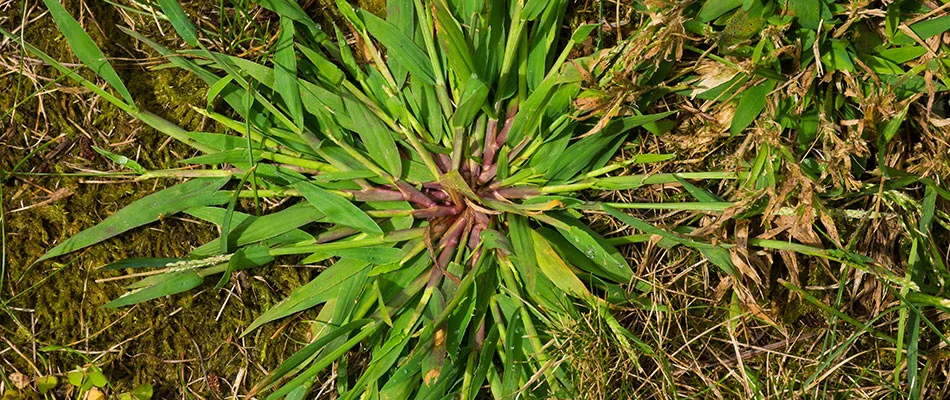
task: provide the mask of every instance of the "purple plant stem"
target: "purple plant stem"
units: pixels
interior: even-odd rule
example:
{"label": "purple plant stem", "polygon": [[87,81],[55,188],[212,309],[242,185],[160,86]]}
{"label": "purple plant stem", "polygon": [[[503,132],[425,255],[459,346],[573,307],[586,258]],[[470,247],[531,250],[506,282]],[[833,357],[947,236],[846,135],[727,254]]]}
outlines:
{"label": "purple plant stem", "polygon": [[[470,173],[472,177],[480,177],[482,169],[481,165],[480,165],[474,160],[469,160],[468,162]],[[480,184],[476,178],[475,182],[471,182],[472,185]]]}
{"label": "purple plant stem", "polygon": [[436,206],[436,202],[431,199],[413,186],[403,181],[400,181],[395,183],[399,190],[408,200],[425,208],[428,208]]}
{"label": "purple plant stem", "polygon": [[498,120],[493,118],[488,120],[486,130],[486,135],[484,141],[484,147],[483,165],[489,165],[494,163],[495,153],[497,149],[495,140],[497,136],[497,128]]}
{"label": "purple plant stem", "polygon": [[476,331],[474,340],[476,344],[476,348],[481,349],[483,343],[486,335],[485,330],[485,319],[482,319],[479,324],[478,328]]}
{"label": "purple plant stem", "polygon": [[444,249],[450,246],[457,246],[461,236],[467,226],[471,223],[472,217],[470,210],[466,210],[459,218],[457,218],[441,238],[438,243],[437,248]]}
{"label": "purple plant stem", "polygon": [[[483,159],[483,169],[486,169],[495,164],[495,156],[500,147],[505,144],[513,122],[517,114],[518,106],[513,106],[509,108],[505,118],[505,122],[501,130],[495,135],[495,129],[490,129],[485,141],[485,155]],[[490,121],[488,122],[492,125],[488,125],[493,128],[497,125],[497,120],[494,124]]]}
{"label": "purple plant stem", "polygon": [[456,243],[448,247],[441,252],[438,257],[437,262],[437,267],[444,271],[448,266],[452,259],[458,247],[457,242]]}
{"label": "purple plant stem", "polygon": [[493,164],[483,169],[479,175],[477,180],[479,184],[485,184],[492,180],[496,176],[497,172],[497,164]]}
{"label": "purple plant stem", "polygon": [[435,154],[435,161],[438,166],[443,174],[451,170],[452,161],[449,155],[443,154]]}
{"label": "purple plant stem", "polygon": [[356,229],[348,227],[341,227],[336,229],[330,230],[320,234],[315,238],[315,243],[319,244],[334,241],[340,239],[359,233],[360,232]]}
{"label": "purple plant stem", "polygon": [[497,189],[493,191],[493,193],[504,198],[509,199],[513,198],[518,199],[522,199],[530,197],[537,196],[541,194],[540,190],[536,187],[530,186],[520,186],[516,187],[510,187]]}
{"label": "purple plant stem", "polygon": [[412,215],[417,218],[424,218],[426,219],[442,217],[458,214],[459,210],[457,207],[444,206],[437,205],[423,209],[413,210]]}
{"label": "purple plant stem", "polygon": [[355,190],[343,190],[341,191],[352,195],[354,200],[366,202],[371,201],[396,201],[407,200],[407,198],[404,194],[397,191],[387,189],[375,188],[369,188],[371,189]]}
{"label": "purple plant stem", "polygon": [[449,199],[449,195],[445,192],[440,189],[438,190],[431,190],[427,189],[425,192],[427,196],[434,200],[443,202]]}
{"label": "purple plant stem", "polygon": [[514,105],[509,108],[506,116],[506,120],[501,130],[498,134],[495,141],[498,148],[499,148],[507,142],[507,138],[511,129],[516,116],[518,111],[518,105]]}
{"label": "purple plant stem", "polygon": [[429,280],[427,283],[427,287],[433,287],[437,286],[443,276],[443,268],[435,264],[431,270]]}
{"label": "purple plant stem", "polygon": [[[481,243],[481,232],[488,227],[490,220],[488,216],[482,213],[476,213],[474,225],[469,236],[467,245],[470,250],[475,250],[477,246]],[[477,252],[472,255],[470,265],[476,265],[482,252]]]}

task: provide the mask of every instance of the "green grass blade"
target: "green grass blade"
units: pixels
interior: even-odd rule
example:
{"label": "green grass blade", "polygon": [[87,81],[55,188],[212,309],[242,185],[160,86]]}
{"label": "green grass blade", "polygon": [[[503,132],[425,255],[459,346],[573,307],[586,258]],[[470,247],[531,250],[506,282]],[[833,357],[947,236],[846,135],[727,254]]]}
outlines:
{"label": "green grass blade", "polygon": [[398,28],[390,23],[370,13],[361,10],[360,14],[367,30],[372,36],[386,47],[389,56],[395,59],[408,70],[415,77],[430,85],[435,85],[435,74],[429,59],[424,51],[408,36]]}
{"label": "green grass blade", "polygon": [[299,191],[311,204],[327,216],[330,221],[337,224],[354,228],[369,234],[379,236],[383,234],[382,230],[376,222],[364,212],[347,200],[313,184],[308,182],[298,182],[292,186]]}
{"label": "green grass blade", "polygon": [[472,74],[464,85],[458,104],[451,118],[451,122],[454,127],[459,128],[468,127],[477,116],[480,109],[485,105],[489,95],[489,89],[476,75]]}
{"label": "green grass blade", "polygon": [[791,291],[801,295],[805,300],[819,308],[823,311],[840,319],[852,325],[860,330],[865,330],[882,340],[886,341],[891,344],[897,345],[897,340],[886,334],[875,329],[869,324],[865,324],[835,308],[826,304],[803,289],[786,281],[780,281],[780,283]]}
{"label": "green grass blade", "polygon": [[203,278],[193,270],[184,270],[170,273],[162,276],[162,279],[152,285],[134,290],[122,296],[103,305],[104,308],[116,308],[139,303],[164,296],[178,293],[195,288],[203,282]]}
{"label": "green grass blade", "polygon": [[775,80],[768,79],[746,90],[742,95],[739,101],[730,126],[730,131],[733,136],[740,134],[746,128],[750,125],[766,106],[766,97],[775,87],[777,83]]}
{"label": "green grass blade", "polygon": [[108,265],[101,267],[105,270],[118,270],[128,268],[162,268],[166,267],[170,264],[188,260],[181,258],[130,258],[108,264]]}
{"label": "green grass blade", "polygon": [[557,288],[572,296],[586,300],[592,298],[592,295],[584,284],[557,253],[543,236],[532,230],[531,237],[534,243],[534,247],[538,268]]}
{"label": "green grass blade", "polygon": [[433,20],[438,33],[437,38],[448,62],[450,69],[460,81],[462,86],[465,86],[471,75],[475,72],[475,63],[473,59],[473,51],[463,32],[460,24],[452,14],[445,0],[436,0],[431,3],[434,10]]}
{"label": "green grass blade", "polygon": [[296,54],[293,43],[295,30],[293,20],[286,18],[281,18],[280,25],[280,32],[278,36],[274,58],[275,85],[280,88],[278,92],[286,105],[289,113],[296,126],[302,128],[304,124],[304,116],[299,87],[297,81],[297,65]]}
{"label": "green grass blade", "polygon": [[394,178],[399,179],[402,174],[402,164],[392,131],[385,126],[364,104],[348,96],[344,96],[343,100],[347,110],[349,112],[355,128],[355,132],[359,135],[371,159],[377,163]]}
{"label": "green grass blade", "polygon": [[505,398],[517,398],[522,384],[527,380],[524,374],[524,369],[523,360],[525,357],[523,350],[524,329],[520,312],[514,312],[506,327],[505,339],[500,353],[505,354],[505,365],[502,383],[502,395]]}
{"label": "green grass blade", "polygon": [[714,245],[697,241],[679,236],[666,230],[658,228],[646,222],[617,210],[605,204],[600,204],[601,208],[609,214],[624,223],[642,232],[657,235],[672,242],[693,248],[699,251],[712,263],[718,266],[725,272],[731,276],[738,276],[736,268],[732,263],[727,249],[720,245]]}
{"label": "green grass blade", "polygon": [[362,319],[347,323],[335,329],[299,350],[283,362],[252,389],[251,392],[255,393],[272,385],[283,377],[290,373],[308,360],[314,356],[328,344],[338,338],[364,326],[373,321],[369,319]]}
{"label": "green grass blade", "polygon": [[97,146],[93,146],[93,149],[98,153],[106,157],[111,161],[124,167],[128,168],[137,174],[145,174],[147,171],[139,164],[134,160],[129,159],[128,157],[113,153],[107,151]]}
{"label": "green grass blade", "polygon": [[191,23],[187,15],[176,0],[159,0],[159,4],[171,23],[173,27],[179,35],[189,46],[196,47],[199,45],[198,40],[197,28]]}
{"label": "green grass blade", "polygon": [[134,100],[117,73],[91,38],[73,17],[69,14],[58,0],[44,0],[57,26],[68,41],[70,47],[79,60],[108,83],[113,89],[117,91],[130,107],[136,108]]}
{"label": "green grass blade", "polygon": [[213,179],[196,179],[180,184],[145,197],[124,208],[107,218],[97,225],[87,229],[64,241],[40,257],[37,262],[61,255],[98,243],[136,227],[155,221],[164,216],[173,214],[192,207],[227,203],[227,196],[217,192],[230,178]]}
{"label": "green grass blade", "polygon": [[341,259],[335,263],[307,284],[294,289],[290,295],[263,313],[252,322],[240,336],[244,336],[266,323],[310,308],[336,297],[339,293],[341,284],[350,278],[359,274],[370,267],[370,263],[346,259]]}
{"label": "green grass blade", "polygon": [[[299,203],[283,210],[260,217],[256,217],[235,213],[233,218],[237,219],[240,215],[244,218],[236,224],[228,235],[229,247],[236,248],[274,238],[295,232],[305,233],[296,229],[310,223],[321,221],[325,218],[324,214],[307,203]],[[184,211],[193,216],[210,221],[218,225],[223,225],[224,217],[226,210],[219,208],[199,208]],[[221,249],[220,238],[216,238],[192,251],[190,255],[196,257],[204,257],[219,254]]]}

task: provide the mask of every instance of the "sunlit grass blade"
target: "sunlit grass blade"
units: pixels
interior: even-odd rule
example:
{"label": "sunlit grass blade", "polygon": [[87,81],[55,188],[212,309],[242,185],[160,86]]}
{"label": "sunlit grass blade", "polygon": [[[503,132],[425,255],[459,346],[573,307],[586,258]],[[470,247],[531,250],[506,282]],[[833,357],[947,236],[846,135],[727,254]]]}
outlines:
{"label": "sunlit grass blade", "polygon": [[283,17],[280,24],[281,28],[276,45],[274,58],[275,84],[282,89],[279,93],[297,127],[304,127],[304,113],[297,80],[297,65],[296,54],[293,42],[295,30],[293,20]]}
{"label": "sunlit grass blade", "polygon": [[203,277],[193,270],[185,270],[183,271],[176,271],[161,275],[158,281],[148,286],[136,289],[122,296],[103,305],[104,308],[116,308],[139,303],[149,300],[189,290],[195,288],[203,282]]}
{"label": "sunlit grass blade", "polygon": [[352,227],[373,235],[382,235],[383,231],[371,217],[351,203],[341,197],[336,195],[309,182],[298,182],[292,186],[299,191],[311,204],[325,214],[329,220],[340,225]]}
{"label": "sunlit grass blade", "polygon": [[289,296],[257,317],[245,330],[242,335],[246,335],[265,323],[308,309],[336,297],[339,292],[341,284],[355,275],[368,269],[370,264],[366,262],[346,259],[340,259],[310,282],[293,290]]}
{"label": "sunlit grass blade", "polygon": [[83,64],[105,80],[124,99],[125,103],[133,109],[137,108],[134,99],[111,64],[106,60],[105,56],[91,38],[73,17],[69,14],[58,0],[43,0],[56,24],[69,43],[70,47]]}
{"label": "sunlit grass blade", "polygon": [[[263,241],[267,241],[274,244],[294,243],[301,240],[314,238],[305,232],[297,229],[307,224],[320,221],[325,217],[323,213],[308,204],[298,204],[281,211],[258,217],[237,213],[233,214],[236,224],[232,222],[232,228],[228,235],[229,247],[240,247]],[[200,207],[184,210],[188,214],[214,223],[219,226],[223,225],[224,217],[226,210],[221,208]],[[197,257],[203,257],[220,254],[221,245],[219,237],[193,250],[190,255]],[[277,240],[285,237],[287,241]]]}
{"label": "sunlit grass blade", "polygon": [[396,59],[415,77],[429,84],[435,84],[435,75],[426,52],[415,43],[412,39],[399,29],[390,23],[368,12],[361,12],[360,16],[368,32],[388,50],[388,56]]}
{"label": "sunlit grass blade", "polygon": [[227,203],[227,195],[223,196],[217,191],[231,178],[219,178],[217,179],[196,179],[180,184],[145,197],[116,212],[95,226],[87,229],[62,242],[39,258],[37,262],[68,253],[103,241],[131,229],[157,220],[162,217],[173,214],[192,207]]}

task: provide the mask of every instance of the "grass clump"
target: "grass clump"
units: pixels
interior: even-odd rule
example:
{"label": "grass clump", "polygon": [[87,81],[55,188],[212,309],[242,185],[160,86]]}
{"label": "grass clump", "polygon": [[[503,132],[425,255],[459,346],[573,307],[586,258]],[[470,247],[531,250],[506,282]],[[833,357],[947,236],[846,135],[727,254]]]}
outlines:
{"label": "grass clump", "polygon": [[[74,51],[112,90],[72,74],[86,88],[197,152],[182,169],[148,170],[122,155],[100,152],[139,179],[192,178],[148,196],[51,249],[41,260],[60,256],[179,212],[218,225],[220,236],[182,258],[130,259],[109,265],[110,270],[145,269],[144,278],[105,306],[122,307],[198,288],[210,276],[219,288],[244,270],[279,261],[316,267],[318,275],[256,318],[243,333],[312,308],[308,342],[248,391],[295,399],[329,390],[342,397],[712,397],[717,398],[935,396],[943,392],[932,383],[945,373],[946,255],[940,251],[947,242],[946,53],[946,7],[906,2],[856,4],[830,1],[760,1],[646,2],[604,11],[605,4],[584,8],[579,14],[597,13],[598,25],[566,22],[567,1],[515,1],[499,3],[441,0],[391,3],[375,14],[336,2],[346,25],[316,24],[294,1],[262,1],[267,21],[279,27],[267,50],[212,51],[204,33],[174,1],[161,1],[148,11],[169,22],[190,48],[176,51],[134,31],[127,31],[174,66],[191,72],[209,86],[206,107],[194,109],[224,129],[212,133],[186,130],[141,108],[67,13],[46,1],[60,29],[68,32]],[[57,62],[27,45],[27,49],[56,66]]]}
{"label": "grass clump", "polygon": [[[615,114],[596,120],[583,120],[574,113],[574,99],[584,93],[585,83],[605,72],[593,59],[566,60],[572,49],[597,27],[585,24],[566,37],[561,33],[566,1],[482,5],[466,2],[416,2],[408,9],[391,4],[385,20],[341,2],[339,6],[358,42],[352,49],[338,27],[330,36],[293,3],[280,1],[263,4],[279,16],[280,30],[268,65],[209,50],[199,39],[201,35],[176,2],[159,2],[160,10],[192,50],[173,51],[131,30],[127,32],[210,85],[207,108],[199,111],[229,129],[224,133],[190,132],[138,107],[99,50],[57,2],[46,3],[77,55],[115,90],[115,95],[74,74],[74,79],[133,116],[203,153],[182,162],[207,168],[147,171],[131,159],[101,150],[102,154],[130,169],[138,178],[189,177],[194,179],[148,196],[51,249],[40,261],[78,250],[179,211],[220,226],[221,237],[197,248],[185,259],[131,259],[106,266],[110,269],[149,268],[146,278],[129,286],[130,292],[105,306],[120,307],[192,289],[214,274],[219,287],[241,270],[267,264],[277,257],[296,256],[300,264],[324,264],[326,269],[255,320],[245,334],[270,321],[321,305],[309,343],[250,391],[270,390],[270,397],[303,396],[331,363],[337,370],[336,390],[343,396],[476,396],[484,392],[500,398],[516,395],[574,397],[579,393],[569,376],[570,364],[553,358],[545,349],[554,331],[574,324],[585,315],[598,315],[628,352],[651,351],[610,315],[611,303],[622,303],[651,288],[637,281],[620,251],[583,223],[584,212],[604,212],[641,224],[645,223],[616,210],[626,206],[589,201],[574,195],[583,190],[614,190],[700,179],[735,179],[734,172],[610,176],[630,165],[669,160],[668,154],[640,154],[617,161],[613,157],[633,128],[661,121],[673,112]],[[291,206],[274,207],[267,201],[291,196],[303,198]],[[57,67],[62,65],[27,44],[25,48]],[[369,353],[358,359],[346,355],[359,346]],[[707,245],[703,248],[722,259],[723,247]],[[250,199],[250,214],[237,211],[242,199]],[[222,114],[214,107],[220,100],[230,109]],[[686,245],[704,246],[690,239],[678,239]],[[633,281],[635,294],[624,287]]]}

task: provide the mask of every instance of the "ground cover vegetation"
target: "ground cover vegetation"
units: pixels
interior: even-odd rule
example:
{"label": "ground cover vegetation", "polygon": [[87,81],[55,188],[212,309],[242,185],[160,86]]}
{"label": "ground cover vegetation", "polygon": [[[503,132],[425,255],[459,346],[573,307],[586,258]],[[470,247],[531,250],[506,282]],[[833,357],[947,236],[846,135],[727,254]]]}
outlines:
{"label": "ground cover vegetation", "polygon": [[[600,398],[945,397],[947,374],[947,233],[948,113],[948,6],[939,2],[728,1],[601,3],[526,0],[492,3],[446,0],[391,2],[362,10],[340,0],[337,15],[311,19],[320,4],[273,0],[258,4],[219,5],[216,24],[191,5],[169,0],[110,4],[127,22],[115,27],[154,58],[150,69],[192,76],[190,86],[207,88],[195,99],[183,99],[182,114],[155,115],[101,51],[113,40],[93,39],[73,11],[54,0],[42,1],[47,26],[67,38],[70,50],[51,55],[23,39],[29,13],[22,10],[19,33],[3,20],[4,45],[19,51],[19,67],[7,75],[24,79],[24,56],[34,57],[54,86],[78,83],[87,95],[175,140],[172,158],[162,165],[101,146],[79,146],[123,169],[111,172],[84,171],[97,179],[163,182],[165,189],[135,188],[148,194],[81,232],[47,239],[44,251],[3,274],[4,335],[4,385],[14,392],[83,396],[110,391],[133,399],[153,396],[148,374],[113,386],[105,377],[136,362],[122,353],[92,358],[72,345],[51,339],[25,356],[36,323],[20,318],[35,290],[21,279],[35,267],[56,275],[76,261],[57,263],[71,253],[109,246],[126,233],[149,235],[141,226],[204,222],[218,229],[195,247],[151,250],[83,273],[128,282],[125,294],[106,299],[100,286],[97,303],[117,315],[186,297],[191,289],[218,293],[219,317],[237,288],[289,273],[281,296],[232,315],[228,340],[262,346],[284,336],[278,357],[249,356],[232,376],[195,375],[202,384],[151,382],[164,397],[204,396],[425,398]],[[56,142],[48,139],[3,173],[4,182],[39,180],[44,172],[33,157]],[[85,359],[74,368],[43,361],[43,372],[30,360],[61,352]],[[59,167],[58,180],[77,174]],[[177,33],[172,42],[153,31]]]}

